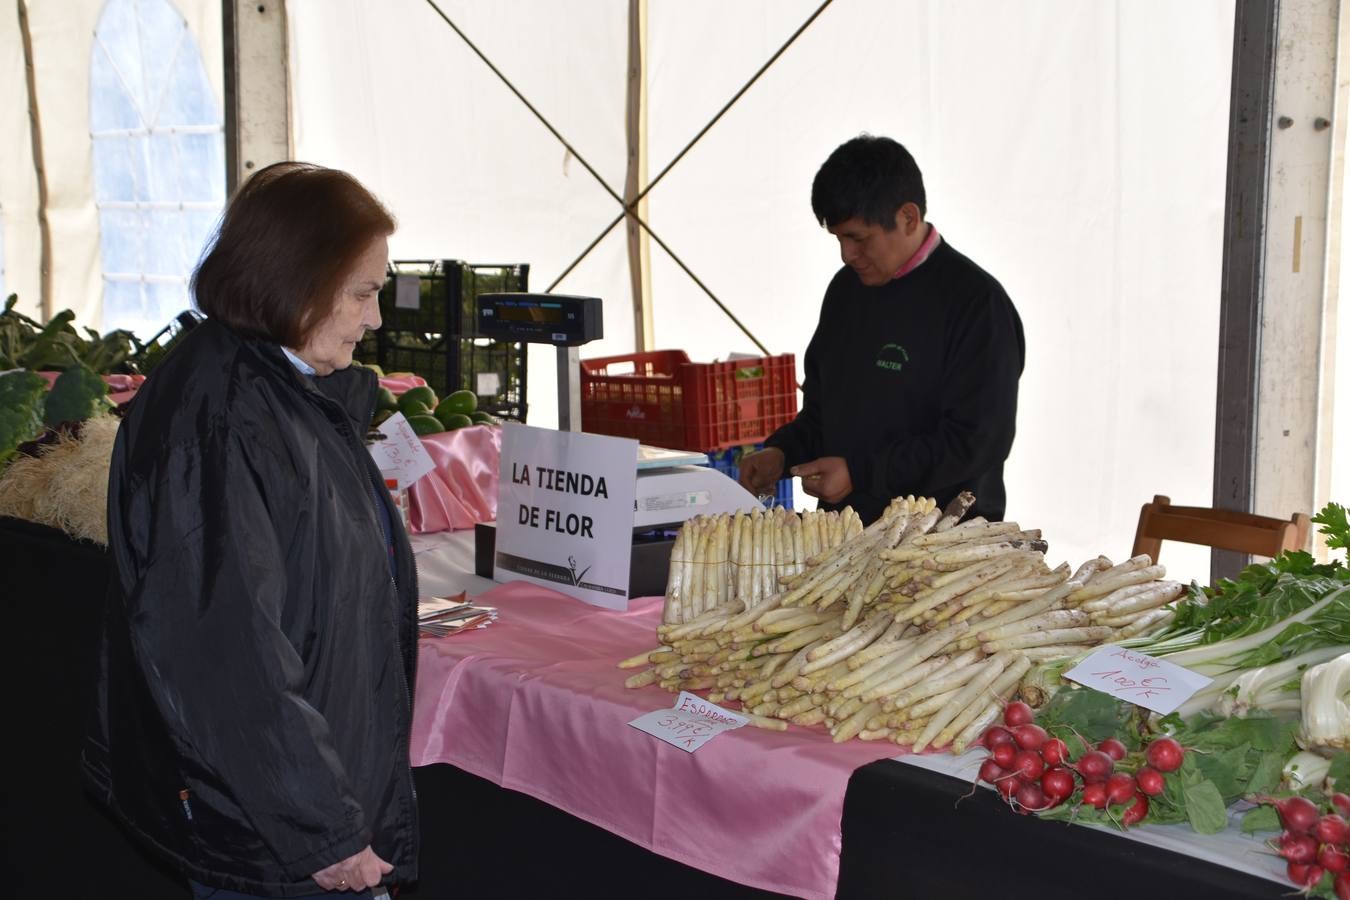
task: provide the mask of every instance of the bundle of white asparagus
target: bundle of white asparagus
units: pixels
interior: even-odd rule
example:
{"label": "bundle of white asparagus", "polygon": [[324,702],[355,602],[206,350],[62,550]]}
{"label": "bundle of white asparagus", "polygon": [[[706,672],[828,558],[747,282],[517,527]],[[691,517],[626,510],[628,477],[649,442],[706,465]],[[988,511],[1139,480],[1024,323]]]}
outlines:
{"label": "bundle of white asparagus", "polygon": [[[744,586],[759,580],[744,573],[757,557],[739,544],[741,566],[733,570],[726,554],[703,554],[702,568],[672,564],[671,589],[678,594],[680,621],[659,626],[660,647],[620,662],[621,668],[644,668],[625,682],[629,688],[655,683],[670,690],[708,691],[712,702],[738,701],[756,726],[827,725],[836,741],[888,739],[918,752],[930,747],[962,752],[999,714],[1033,664],[1072,655],[1095,645],[1155,631],[1171,620],[1170,603],[1182,594],[1182,585],[1161,580],[1165,571],[1143,555],[1117,565],[1101,556],[1070,572],[1067,564],[1052,570],[1045,563],[1040,532],[978,518],[959,522],[975,499],[966,493],[940,512],[931,498],[897,498],[874,524],[791,563],[792,573],[778,574],[771,593]],[[709,517],[687,546],[716,545],[718,529],[754,534],[753,516],[731,525],[732,517]],[[683,597],[711,595],[717,602],[699,614],[683,603]],[[762,520],[788,515],[769,512]],[[789,522],[778,533],[792,533]]]}
{"label": "bundle of white asparagus", "polygon": [[843,512],[809,511],[799,515],[780,507],[768,510],[696,517],[685,522],[672,547],[663,618],[665,624],[680,624],[713,609],[736,602],[750,609],[777,593],[779,580],[802,572],[806,560],[857,536],[863,529],[861,520],[850,507]]}

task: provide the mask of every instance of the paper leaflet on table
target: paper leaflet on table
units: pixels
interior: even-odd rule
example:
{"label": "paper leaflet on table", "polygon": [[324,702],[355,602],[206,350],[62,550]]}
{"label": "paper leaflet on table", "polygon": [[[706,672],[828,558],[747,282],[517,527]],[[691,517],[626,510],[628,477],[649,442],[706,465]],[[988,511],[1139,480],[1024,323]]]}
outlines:
{"label": "paper leaflet on table", "polygon": [[470,603],[466,599],[466,591],[449,597],[432,597],[419,600],[418,607],[419,631],[425,635],[440,637],[487,626],[497,619],[497,608]]}

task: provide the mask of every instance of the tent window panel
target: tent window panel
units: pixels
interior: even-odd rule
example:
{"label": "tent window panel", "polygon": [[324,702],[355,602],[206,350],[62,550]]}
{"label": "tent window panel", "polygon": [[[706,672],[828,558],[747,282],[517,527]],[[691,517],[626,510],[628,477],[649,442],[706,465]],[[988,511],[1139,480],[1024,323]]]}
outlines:
{"label": "tent window panel", "polygon": [[101,46],[111,65],[111,76],[115,83],[120,84],[133,110],[143,108],[146,104],[142,62],[142,51],[137,25],[137,4],[123,0],[110,0],[105,7],[96,30],[96,50]]}
{"label": "tent window panel", "polygon": [[140,275],[143,271],[143,239],[144,225],[140,213],[133,209],[104,209],[100,215],[100,243],[105,279],[108,273],[127,275]]}
{"label": "tent window panel", "polygon": [[147,157],[146,171],[148,176],[144,199],[148,201],[161,200],[178,200],[182,198],[179,188],[178,168],[173,140],[175,136],[165,133],[153,133],[144,140]]}
{"label": "tent window panel", "polygon": [[181,170],[180,180],[183,200],[194,202],[213,202],[225,195],[225,172],[224,147],[219,135],[213,134],[176,134]]}
{"label": "tent window panel", "polygon": [[186,269],[181,230],[181,218],[177,210],[156,209],[144,213],[146,224],[145,252],[143,264],[144,274],[181,277]]}
{"label": "tent window panel", "polygon": [[159,324],[154,327],[154,331],[146,332],[144,336],[148,338],[156,331],[189,305],[186,283],[182,282],[167,283],[157,282],[149,282],[143,286],[146,297],[146,322]]}
{"label": "tent window panel", "polygon": [[213,124],[220,121],[221,115],[200,55],[195,52],[195,45],[188,47],[186,38],[184,46],[177,55],[170,76],[170,82],[175,88],[165,94],[159,112],[160,120],[184,124]]}
{"label": "tent window panel", "polygon": [[185,21],[169,0],[108,0],[100,19],[92,52],[90,122],[104,274],[104,329],[127,328],[147,338],[190,304],[186,284],[217,224],[225,199],[225,162],[222,113],[209,82],[197,43]]}
{"label": "tent window panel", "polygon": [[91,92],[90,96],[91,126],[95,133],[116,130],[134,129],[139,127],[140,119],[136,107],[101,42],[95,42],[91,64]]}
{"label": "tent window panel", "polygon": [[94,167],[97,174],[95,181],[95,197],[97,202],[126,200],[136,196],[136,175],[131,158],[129,140],[97,140],[93,141]]}
{"label": "tent window panel", "polygon": [[220,219],[219,213],[206,211],[186,210],[182,215],[185,247],[188,257],[186,271],[194,269],[205,251],[208,243],[214,234]]}
{"label": "tent window panel", "polygon": [[137,322],[145,320],[140,281],[106,281],[104,288],[104,319],[122,322]]}

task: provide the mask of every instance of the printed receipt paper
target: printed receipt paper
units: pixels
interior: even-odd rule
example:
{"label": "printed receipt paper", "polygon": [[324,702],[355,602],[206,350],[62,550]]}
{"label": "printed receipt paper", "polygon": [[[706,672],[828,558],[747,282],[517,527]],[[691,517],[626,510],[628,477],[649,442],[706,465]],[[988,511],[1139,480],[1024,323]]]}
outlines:
{"label": "printed receipt paper", "polygon": [[739,728],[749,723],[747,718],[713,704],[694,694],[682,690],[672,708],[647,713],[631,721],[630,725],[663,741],[691,753],[723,731]]}

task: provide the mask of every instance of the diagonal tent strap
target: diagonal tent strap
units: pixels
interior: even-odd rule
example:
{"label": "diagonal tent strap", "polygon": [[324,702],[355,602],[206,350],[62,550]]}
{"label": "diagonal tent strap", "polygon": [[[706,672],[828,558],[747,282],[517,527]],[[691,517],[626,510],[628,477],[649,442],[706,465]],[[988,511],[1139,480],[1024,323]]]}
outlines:
{"label": "diagonal tent strap", "polygon": [[546,289],[551,292],[600,242],[621,221],[629,216],[649,235],[737,327],[767,356],[770,352],[708,287],[690,269],[636,212],[637,205],[673,167],[706,133],[834,0],[825,0],[770,58],[628,205],[599,174],[444,12],[434,0],[425,0],[440,17],[549,131],[580,163],[613,199],[624,208],[624,212],[611,222]]}
{"label": "diagonal tent strap", "polygon": [[778,59],[834,0],[825,0],[709,121],[674,157],[625,208],[625,212],[616,217],[555,280],[550,289],[558,283],[621,221],[632,211],[664,177]]}

